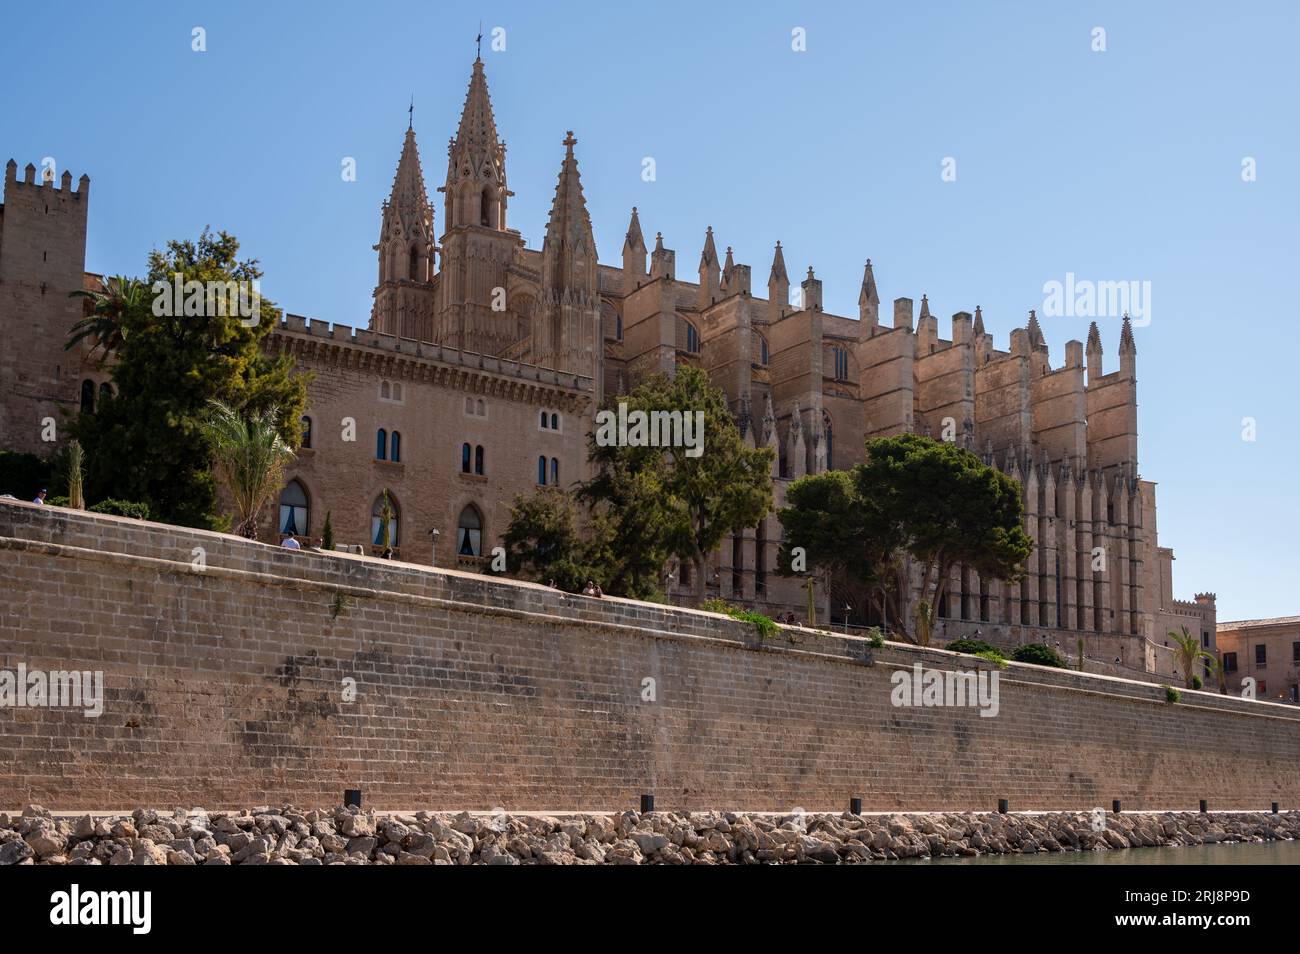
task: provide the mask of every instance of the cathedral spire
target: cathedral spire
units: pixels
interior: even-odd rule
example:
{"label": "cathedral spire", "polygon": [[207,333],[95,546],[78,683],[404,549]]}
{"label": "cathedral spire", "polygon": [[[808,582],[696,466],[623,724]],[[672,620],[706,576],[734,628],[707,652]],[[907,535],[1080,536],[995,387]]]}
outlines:
{"label": "cathedral spire", "polygon": [[447,181],[442,190],[446,195],[447,228],[476,225],[504,231],[507,191],[505,171],[505,145],[498,137],[482,60],[475,59],[457,134],[449,144]]}
{"label": "cathedral spire", "polygon": [[780,241],[776,241],[771,269],[768,281],[769,321],[774,322],[780,320],[789,304],[789,279]]}
{"label": "cathedral spire", "polygon": [[1122,355],[1135,355],[1137,352],[1130,318],[1126,311],[1123,317],[1123,322],[1119,347],[1119,353]]}
{"label": "cathedral spire", "polygon": [[719,265],[711,225],[706,229],[706,235],[698,270],[699,278],[699,298],[698,307],[702,310],[707,308],[715,302],[720,295],[719,274]]}
{"label": "cathedral spire", "polygon": [[864,268],[864,274],[860,290],[859,301],[859,314],[860,320],[873,325],[878,322],[878,309],[880,300],[873,271],[871,260],[867,259]]}
{"label": "cathedral spire", "polygon": [[383,205],[379,241],[374,247],[379,259],[379,284],[376,288],[370,328],[378,332],[429,341],[433,335],[431,293],[417,292],[401,282],[427,285],[433,280],[435,253],[434,215],[425,187],[414,130],[408,127],[388,200]]}
{"label": "cathedral spire", "polygon": [[590,218],[586,205],[573,146],[577,143],[570,130],[563,142],[566,149],[546,229],[542,252],[542,279],[544,291],[556,294],[564,292],[594,295],[596,286],[596,252]]}
{"label": "cathedral spire", "polygon": [[982,315],[982,309],[978,304],[975,310],[973,328],[973,334],[977,336],[984,336],[986,333]]}
{"label": "cathedral spire", "polygon": [[1030,310],[1027,329],[1031,350],[1045,352],[1049,349],[1037,318],[1035,310]]}

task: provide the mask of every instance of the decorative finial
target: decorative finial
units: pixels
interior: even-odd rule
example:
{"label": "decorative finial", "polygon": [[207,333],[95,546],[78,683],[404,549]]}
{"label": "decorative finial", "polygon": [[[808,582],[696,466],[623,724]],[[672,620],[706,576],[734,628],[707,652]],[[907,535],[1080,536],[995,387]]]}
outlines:
{"label": "decorative finial", "polygon": [[412,92],[410,104],[408,108],[408,130],[413,129],[413,94]]}
{"label": "decorative finial", "polygon": [[572,130],[566,131],[566,137],[563,143],[566,147],[566,153],[568,158],[573,158],[573,147],[577,141],[574,137]]}
{"label": "decorative finial", "polygon": [[476,40],[476,62],[481,61],[481,41],[483,36],[482,31],[482,23],[480,20],[479,31]]}

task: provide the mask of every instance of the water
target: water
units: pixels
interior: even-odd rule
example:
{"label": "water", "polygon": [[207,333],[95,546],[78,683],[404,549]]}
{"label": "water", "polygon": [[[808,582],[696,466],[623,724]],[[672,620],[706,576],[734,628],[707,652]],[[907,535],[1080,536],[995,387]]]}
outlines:
{"label": "water", "polygon": [[928,864],[1019,865],[1059,865],[1063,864],[1086,865],[1300,865],[1300,841],[1273,841],[1261,843],[1236,843],[1175,847],[1159,847],[1096,851],[1068,851],[1031,854],[988,855],[928,860]]}

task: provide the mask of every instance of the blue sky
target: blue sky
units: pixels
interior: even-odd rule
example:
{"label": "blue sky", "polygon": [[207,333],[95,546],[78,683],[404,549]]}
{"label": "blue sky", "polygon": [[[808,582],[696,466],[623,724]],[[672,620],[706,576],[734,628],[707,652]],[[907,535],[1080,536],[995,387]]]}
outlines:
{"label": "blue sky", "polygon": [[[482,19],[485,60],[499,131],[508,144],[511,225],[538,247],[568,131],[572,128],[602,261],[617,262],[631,206],[638,205],[648,240],[661,230],[683,276],[693,275],[707,224],[764,287],[774,242],[781,239],[794,281],[811,263],[824,283],[826,309],[854,316],[863,259],[872,257],[883,300],[927,294],[946,337],[948,315],[980,305],[998,347],[1043,299],[1043,283],[1066,278],[1151,281],[1151,325],[1137,329],[1142,476],[1157,481],[1161,544],[1176,548],[1175,595],[1216,590],[1222,619],[1300,614],[1289,545],[1300,536],[1294,487],[1300,468],[1294,286],[1300,201],[1300,84],[1294,66],[1300,11],[1294,3],[793,3],[519,4],[224,2],[218,5],[62,3],[54,15],[8,15],[0,42],[7,96],[0,114],[0,158],[39,164],[44,156],[92,180],[88,269],[140,274],[149,249],[210,225],[232,231],[265,268],[264,291],[291,312],[364,327],[368,318],[380,205],[390,189],[411,98],[430,193],[445,176],[445,142],[455,129]],[[1055,365],[1067,339],[1086,337],[1088,318],[1044,319]],[[1108,371],[1115,367],[1119,319],[1101,317]],[[207,52],[191,50],[193,27],[206,29]],[[343,157],[356,158],[357,182],[341,178]],[[505,51],[488,49],[494,27],[505,29]],[[1257,181],[1242,182],[1244,158],[1255,159]],[[645,156],[656,159],[656,181],[642,181]],[[944,157],[956,160],[956,180],[942,181]],[[793,29],[806,30],[806,51],[792,50]],[[1105,52],[1094,52],[1093,28],[1105,28]],[[1244,417],[1255,419],[1256,440],[1242,440]]]}

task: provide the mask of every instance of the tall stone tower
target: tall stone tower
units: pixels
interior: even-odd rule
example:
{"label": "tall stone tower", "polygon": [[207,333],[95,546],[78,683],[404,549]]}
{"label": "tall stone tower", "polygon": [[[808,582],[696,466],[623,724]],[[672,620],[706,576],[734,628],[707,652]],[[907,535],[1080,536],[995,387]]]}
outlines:
{"label": "tall stone tower", "polygon": [[444,194],[446,231],[441,239],[442,263],[438,286],[438,341],[456,348],[491,355],[503,354],[519,341],[519,325],[506,311],[507,270],[514,262],[523,242],[517,230],[507,230],[507,207],[510,194],[506,184],[506,144],[498,139],[482,61],[476,58],[457,134],[449,145],[446,184],[438,190]]}
{"label": "tall stone tower", "polygon": [[378,283],[375,289],[370,328],[375,331],[418,340],[433,340],[436,299],[434,280],[435,250],[434,215],[426,193],[413,126],[408,126],[390,197],[384,204],[380,238],[375,248],[378,253]]}
{"label": "tall stone tower", "polygon": [[68,295],[83,288],[90,178],[81,175],[74,193],[71,174],[65,170],[57,181],[52,173],[38,182],[35,165],[28,164],[20,181],[12,158],[5,167],[2,205],[0,209],[0,333],[4,342],[0,350],[0,447],[44,455],[63,439],[65,415],[76,412],[79,400],[93,404],[99,386],[108,376],[85,359],[87,348],[64,350],[70,329],[83,315],[82,301]]}
{"label": "tall stone tower", "polygon": [[598,337],[600,305],[597,281],[597,251],[573,148],[576,142],[570,131],[563,142],[566,152],[559,176],[544,239],[541,270],[541,292],[533,327],[534,360],[538,365],[600,379]]}

